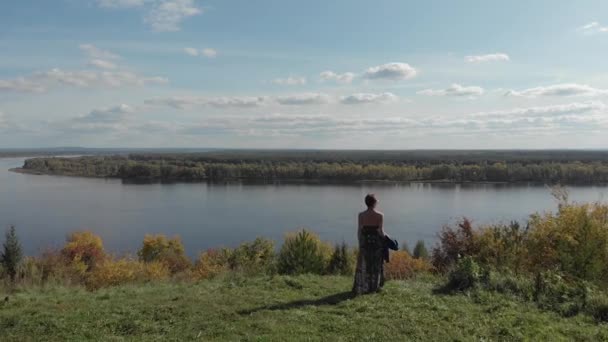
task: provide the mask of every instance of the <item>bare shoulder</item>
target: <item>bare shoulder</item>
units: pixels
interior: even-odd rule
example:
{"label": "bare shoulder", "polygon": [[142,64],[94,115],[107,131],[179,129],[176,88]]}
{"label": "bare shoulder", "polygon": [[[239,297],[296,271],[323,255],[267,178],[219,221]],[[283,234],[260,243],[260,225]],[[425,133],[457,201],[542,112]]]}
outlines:
{"label": "bare shoulder", "polygon": [[384,213],[377,211],[376,214],[378,217],[382,217],[383,218],[384,217]]}

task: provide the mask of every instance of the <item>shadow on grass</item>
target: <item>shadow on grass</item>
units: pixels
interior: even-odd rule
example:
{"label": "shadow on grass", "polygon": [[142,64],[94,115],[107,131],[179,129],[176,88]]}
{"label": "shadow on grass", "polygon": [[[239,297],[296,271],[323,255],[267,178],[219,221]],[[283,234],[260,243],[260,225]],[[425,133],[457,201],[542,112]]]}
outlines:
{"label": "shadow on grass", "polygon": [[304,300],[300,300],[272,305],[263,306],[252,309],[246,310],[242,310],[238,312],[241,315],[249,315],[259,311],[270,310],[284,310],[295,309],[308,306],[336,305],[346,300],[354,298],[353,292],[349,291],[347,292],[343,292],[316,299]]}

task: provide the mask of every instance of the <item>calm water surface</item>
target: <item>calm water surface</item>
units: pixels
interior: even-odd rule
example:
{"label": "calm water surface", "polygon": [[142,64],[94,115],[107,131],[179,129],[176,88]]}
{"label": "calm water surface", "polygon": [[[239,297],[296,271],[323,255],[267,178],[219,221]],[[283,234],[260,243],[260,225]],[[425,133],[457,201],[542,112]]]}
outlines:
{"label": "calm water surface", "polygon": [[[286,232],[305,227],[318,233],[323,239],[338,242],[343,240],[351,244],[355,242],[356,213],[363,208],[362,203],[365,193],[375,192],[380,200],[380,208],[385,214],[386,230],[396,239],[410,241],[410,247],[420,238],[431,244],[441,227],[463,216],[471,217],[476,223],[485,223],[526,219],[532,211],[554,210],[556,205],[547,188],[542,186],[502,185],[440,185],[420,184],[378,185],[254,185],[232,184],[124,184],[119,180],[28,175],[9,172],[9,168],[22,166],[24,158],[0,158],[0,228],[15,224],[27,254],[34,254],[45,248],[61,245],[67,233],[75,230],[88,229],[100,235],[108,249],[116,253],[135,252],[147,232],[181,236],[189,254],[193,256],[200,250],[221,246],[234,246],[241,242],[263,236],[280,241]],[[569,187],[572,200],[593,201],[604,200],[608,187],[604,186]]]}

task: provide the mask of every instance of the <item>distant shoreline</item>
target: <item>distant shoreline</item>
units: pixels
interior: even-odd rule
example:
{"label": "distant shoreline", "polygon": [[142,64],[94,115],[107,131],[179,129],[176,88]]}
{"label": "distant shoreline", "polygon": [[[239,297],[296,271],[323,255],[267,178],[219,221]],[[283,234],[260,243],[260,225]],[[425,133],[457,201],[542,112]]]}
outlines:
{"label": "distant shoreline", "polygon": [[342,151],[326,152],[273,152],[215,151],[203,153],[189,153],[147,154],[41,157],[25,159],[23,165],[10,171],[27,174],[110,179],[119,179],[128,183],[212,183],[235,182],[259,184],[286,183],[311,184],[489,184],[495,185],[518,184],[551,185],[555,184],[574,185],[608,185],[608,154],[581,152],[564,153],[546,152],[485,152],[481,153],[413,152],[386,153]]}
{"label": "distant shoreline", "polygon": [[[61,177],[83,178],[96,179],[109,179],[120,180],[129,184],[170,184],[209,183],[213,184],[232,183],[257,184],[281,184],[322,185],[362,185],[366,184],[381,185],[427,184],[432,185],[527,185],[544,186],[549,184],[534,182],[520,182],[476,181],[429,180],[418,180],[408,181],[386,180],[363,180],[347,181],[304,179],[284,179],[286,178],[268,180],[249,178],[230,178],[219,180],[208,179],[194,180],[166,179],[145,179],[131,178],[109,177],[78,175],[70,175],[58,173],[43,172],[38,170],[33,170],[21,168],[10,168],[10,172],[33,175],[39,175]],[[581,184],[587,186],[587,185],[596,186],[607,185],[607,183],[599,183],[597,184]]]}

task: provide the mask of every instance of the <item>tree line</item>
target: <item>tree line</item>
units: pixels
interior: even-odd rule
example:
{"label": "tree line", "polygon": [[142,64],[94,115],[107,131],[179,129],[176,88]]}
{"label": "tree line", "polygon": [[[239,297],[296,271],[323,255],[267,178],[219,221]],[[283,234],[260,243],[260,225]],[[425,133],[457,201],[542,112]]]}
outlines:
{"label": "tree line", "polygon": [[561,161],[539,160],[528,157],[506,161],[456,159],[442,162],[423,160],[400,161],[346,160],[343,156],[325,159],[278,158],[236,159],[232,156],[221,158],[204,154],[136,154],[125,156],[89,156],[73,158],[35,158],[26,160],[23,166],[24,171],[48,174],[160,181],[217,181],[238,179],[267,181],[284,180],[305,180],[343,182],[370,181],[489,182],[534,182],[548,184],[589,184],[608,183],[608,161],[603,160],[571,161]]}

